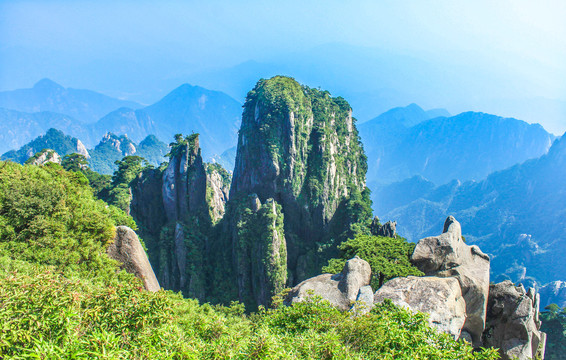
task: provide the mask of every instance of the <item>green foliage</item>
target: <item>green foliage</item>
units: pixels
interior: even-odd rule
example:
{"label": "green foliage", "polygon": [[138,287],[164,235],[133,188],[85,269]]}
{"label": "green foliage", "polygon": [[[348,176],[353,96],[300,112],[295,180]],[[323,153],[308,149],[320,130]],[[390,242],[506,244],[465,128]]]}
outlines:
{"label": "green foliage", "polygon": [[45,154],[46,154],[46,159],[51,159],[54,155],[56,153],[54,150],[46,149],[42,149],[42,150],[36,153],[25,161],[24,164],[32,164],[40,157]]}
{"label": "green foliage", "polygon": [[6,153],[2,156],[2,160],[9,160],[20,163],[24,163],[28,158],[30,153],[36,153],[43,149],[51,149],[58,153],[60,157],[77,151],[77,146],[78,140],[70,136],[67,136],[61,131],[52,128],[47,131],[45,135],[40,136],[23,146],[17,151],[13,150]]}
{"label": "green foliage", "polygon": [[545,359],[550,360],[556,360],[563,359],[564,354],[566,354],[566,307],[561,309],[558,305],[552,304],[544,308],[547,310],[540,313],[540,318],[542,322],[541,331],[547,333],[547,339]]}
{"label": "green foliage", "polygon": [[105,246],[114,239],[114,226],[119,225],[126,225],[135,229],[135,224],[131,218],[114,207],[94,199],[92,191],[88,185],[88,181],[82,173],[64,171],[61,166],[54,164],[47,166],[24,166],[9,162],[0,162],[0,254],[9,255],[15,258],[42,264],[52,265],[59,269],[84,274],[96,274],[107,277],[112,275],[116,269],[115,263],[105,255]]}
{"label": "green foliage", "polygon": [[[0,358],[7,359],[326,359],[465,359],[489,360],[498,358],[495,350],[473,351],[468,343],[454,341],[448,334],[441,334],[429,327],[424,314],[415,314],[389,304],[379,305],[367,315],[354,317],[317,298],[289,307],[279,307],[245,315],[243,305],[235,303],[228,307],[204,305],[168,291],[148,292],[143,290],[141,282],[129,274],[117,271],[117,264],[105,255],[105,246],[113,237],[113,226],[132,219],[118,209],[95,199],[82,172],[67,172],[59,165],[23,166],[9,162],[1,162],[0,171]],[[267,232],[257,233],[267,236],[270,231],[283,236],[280,208],[267,201],[256,213]],[[116,175],[116,179],[129,180],[128,171]]]}
{"label": "green foliage", "polygon": [[174,138],[175,142],[169,143],[170,149],[169,153],[166,156],[170,158],[181,155],[188,147],[189,153],[192,153],[194,149],[197,145],[196,142],[198,138],[199,134],[197,133],[193,133],[184,137],[182,134],[175,134]]}
{"label": "green foliage", "polygon": [[61,166],[68,171],[81,172],[87,178],[95,196],[100,199],[107,200],[109,191],[111,186],[111,175],[103,175],[91,170],[88,165],[88,161],[84,155],[73,153],[63,157]]}
{"label": "green foliage", "polygon": [[61,276],[55,269],[0,257],[0,356],[7,359],[47,358],[100,359],[383,359],[438,359],[489,360],[498,358],[493,349],[474,352],[468,343],[454,341],[448,334],[441,334],[428,326],[423,314],[415,314],[389,304],[379,305],[367,315],[355,317],[339,311],[317,298],[292,306],[266,310],[247,316],[243,314],[243,307],[235,302],[229,307],[203,305],[167,291],[152,293],[140,290],[139,282],[125,282],[108,286],[82,279]]}
{"label": "green foliage", "polygon": [[146,160],[138,156],[126,156],[122,159],[115,162],[118,168],[114,173],[108,195],[107,202],[115,206],[124,211],[129,212],[129,208],[131,199],[130,186],[131,182],[142,172],[147,165]]}
{"label": "green foliage", "polygon": [[396,277],[413,275],[416,276],[423,276],[424,274],[410,263],[409,259],[414,249],[415,244],[409,243],[403,238],[399,237],[395,238],[381,237],[361,234],[339,245],[340,257],[330,260],[327,266],[323,268],[323,272],[333,273],[337,273],[341,272],[346,261],[352,258],[356,255],[365,260],[370,264],[372,271],[372,279],[371,283],[373,290],[382,286],[383,282]]}

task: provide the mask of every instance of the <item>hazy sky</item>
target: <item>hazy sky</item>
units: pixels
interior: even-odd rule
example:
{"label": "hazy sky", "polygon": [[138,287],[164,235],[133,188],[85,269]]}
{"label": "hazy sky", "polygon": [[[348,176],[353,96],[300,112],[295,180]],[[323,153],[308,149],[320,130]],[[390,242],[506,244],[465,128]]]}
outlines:
{"label": "hazy sky", "polygon": [[[401,105],[414,101],[428,107],[447,107],[452,113],[467,110],[489,111],[539,122],[555,133],[566,131],[566,0],[524,0],[424,1],[420,0],[358,1],[158,1],[44,1],[0,1],[0,90],[29,87],[43,77],[48,77],[68,87],[86,88],[147,103],[153,101],[183,82],[193,79],[206,79],[206,75],[233,67],[249,60],[282,66],[288,61],[291,69],[299,69],[297,59],[326,44],[336,44],[418,60],[400,65],[397,73],[386,79],[379,71],[393,71],[391,66],[380,69],[379,59],[368,69],[361,50],[358,56],[366,68],[348,70],[336,86],[331,80],[335,73],[313,77],[311,86],[327,85],[347,94],[356,92],[374,94],[390,91],[405,94],[387,103]],[[387,83],[381,88],[354,78],[364,70]],[[418,67],[420,62],[434,70],[417,72],[406,66]],[[222,84],[211,80],[207,84],[229,92]],[[356,58],[343,62],[346,67],[356,67]],[[324,74],[326,59],[319,59],[321,66],[316,70]],[[352,77],[353,88],[348,88],[348,76]],[[230,93],[241,101],[244,94]],[[415,76],[421,77],[418,83],[412,81]]]}

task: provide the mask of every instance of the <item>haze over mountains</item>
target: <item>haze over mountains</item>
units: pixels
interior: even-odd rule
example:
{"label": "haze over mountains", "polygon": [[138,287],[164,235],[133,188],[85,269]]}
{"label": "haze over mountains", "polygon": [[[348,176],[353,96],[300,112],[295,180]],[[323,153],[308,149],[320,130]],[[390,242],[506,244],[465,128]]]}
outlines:
{"label": "haze over mountains", "polygon": [[225,94],[186,84],[179,87],[155,104],[143,108],[138,104],[114,99],[95,92],[84,90],[67,89],[45,78],[31,88],[0,93],[0,105],[8,108],[0,108],[0,153],[19,148],[36,137],[43,134],[50,128],[55,128],[79,139],[88,147],[93,147],[107,131],[117,134],[127,134],[130,139],[136,142],[142,141],[148,135],[153,134],[167,142],[177,133],[201,133],[203,152],[206,157],[221,153],[237,143],[237,129],[241,112],[241,104]]}
{"label": "haze over mountains", "polygon": [[32,88],[0,92],[0,108],[4,108],[28,113],[43,112],[50,112],[64,114],[73,118],[83,123],[93,123],[109,112],[121,107],[127,107],[137,109],[143,106],[133,101],[120,100],[89,90],[66,88],[49,79],[45,78],[36,83]]}
{"label": "haze over mountains", "polygon": [[500,171],[494,172],[482,181],[461,182],[456,180],[439,187],[418,177],[388,186],[382,190],[391,199],[398,200],[382,202],[390,208],[383,208],[383,218],[397,219],[399,232],[413,241],[433,234],[441,224],[440,219],[448,213],[460,219],[467,241],[478,245],[492,256],[492,273],[497,278],[508,278],[515,282],[531,282],[536,281],[540,284],[555,280],[563,280],[566,273],[566,238],[564,234],[566,227],[566,183],[566,137],[562,137],[554,142],[547,154]]}
{"label": "haze over mountains", "polygon": [[445,110],[439,109],[426,112],[415,103],[406,107],[393,109],[359,126],[369,164],[368,181],[385,184],[420,175],[439,185],[446,183],[454,179],[467,180],[481,180],[492,172],[544,154],[549,148],[554,137],[538,124],[528,124],[523,121],[482,113],[468,112],[450,117]]}

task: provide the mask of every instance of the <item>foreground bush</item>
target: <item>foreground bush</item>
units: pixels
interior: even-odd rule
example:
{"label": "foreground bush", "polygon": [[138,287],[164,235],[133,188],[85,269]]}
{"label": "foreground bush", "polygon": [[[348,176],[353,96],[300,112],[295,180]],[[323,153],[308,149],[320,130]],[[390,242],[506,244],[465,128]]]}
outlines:
{"label": "foreground bush", "polygon": [[45,166],[24,166],[10,162],[0,162],[0,254],[6,254],[14,258],[42,264],[51,265],[68,272],[77,272],[90,277],[110,277],[115,273],[116,264],[106,256],[105,248],[114,239],[115,225],[125,225],[135,228],[133,219],[117,208],[95,199],[85,176],[77,172],[67,172],[59,165],[50,163]]}
{"label": "foreground bush", "polygon": [[65,172],[59,165],[25,166],[0,161],[0,359],[494,359],[498,357],[493,349],[474,353],[468,344],[456,341],[431,329],[422,314],[414,314],[389,304],[379,305],[366,316],[352,317],[350,313],[343,313],[317,298],[289,307],[280,306],[249,315],[245,314],[243,305],[235,303],[230,307],[203,305],[168,291],[153,293],[144,291],[141,282],[131,275],[118,271],[117,263],[106,257],[106,245],[112,240],[114,226],[121,224],[135,226],[131,218],[120,210],[94,198],[82,173]]}
{"label": "foreground bush", "polygon": [[427,325],[423,314],[413,314],[389,304],[378,306],[368,315],[354,318],[317,299],[292,306],[266,310],[250,315],[243,314],[243,305],[235,304],[231,307],[203,305],[170,292],[149,293],[143,290],[136,279],[111,286],[75,278],[66,277],[52,267],[31,264],[4,257],[0,259],[0,357],[18,359],[186,359],[353,359],[494,359],[498,356],[491,350],[474,353],[468,344],[453,341],[448,335],[438,333]]}

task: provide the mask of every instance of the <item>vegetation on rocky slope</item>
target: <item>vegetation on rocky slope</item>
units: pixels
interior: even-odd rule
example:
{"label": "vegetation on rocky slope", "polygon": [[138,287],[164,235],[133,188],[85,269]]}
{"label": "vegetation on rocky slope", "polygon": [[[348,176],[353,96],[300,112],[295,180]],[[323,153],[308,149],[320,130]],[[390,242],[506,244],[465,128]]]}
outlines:
{"label": "vegetation on rocky slope", "polygon": [[327,273],[337,273],[341,272],[347,260],[351,259],[356,255],[365,260],[371,265],[372,275],[371,285],[373,289],[377,289],[381,287],[385,281],[389,280],[396,277],[413,275],[414,276],[422,276],[424,275],[420,270],[410,263],[410,257],[415,247],[415,243],[409,243],[402,237],[393,238],[360,234],[355,237],[344,242],[338,246],[341,255],[337,258],[330,259],[328,265],[322,269]]}
{"label": "vegetation on rocky slope", "polygon": [[168,291],[153,293],[144,291],[139,280],[119,270],[117,263],[106,257],[105,248],[112,239],[115,224],[124,224],[135,227],[132,219],[116,208],[95,199],[85,176],[79,172],[67,172],[58,165],[24,166],[8,162],[0,162],[0,357],[7,359],[51,358],[100,359],[276,359],[403,359],[424,358],[447,359],[493,359],[497,357],[493,350],[474,352],[468,344],[452,340],[448,335],[439,333],[429,327],[423,314],[414,314],[389,304],[377,306],[368,315],[353,317],[316,298],[290,307],[281,306],[281,299],[275,300],[272,309],[260,308],[257,313],[245,314],[243,305],[235,303],[228,307],[200,303]]}

